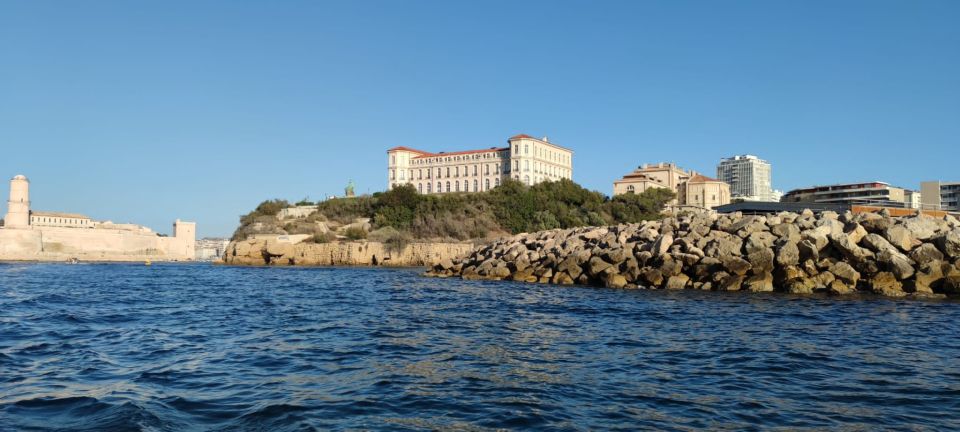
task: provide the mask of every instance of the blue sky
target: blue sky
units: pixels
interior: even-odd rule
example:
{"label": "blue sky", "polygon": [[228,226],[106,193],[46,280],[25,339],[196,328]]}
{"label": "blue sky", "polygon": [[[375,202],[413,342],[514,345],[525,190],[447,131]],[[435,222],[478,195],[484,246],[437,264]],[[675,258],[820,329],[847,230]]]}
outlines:
{"label": "blue sky", "polygon": [[574,149],[574,180],[609,194],[612,181],[643,162],[671,161],[712,175],[721,156],[754,153],[772,162],[775,188],[787,189],[821,183],[879,180],[914,188],[928,179],[960,180],[960,1],[485,1],[481,2],[423,1],[145,1],[0,1],[0,176],[29,175],[35,209],[82,212],[99,219],[136,222],[167,233],[174,218],[197,220],[200,235],[229,235],[240,216],[265,198],[316,198],[338,192],[353,178],[360,193],[385,188],[385,149],[399,144],[433,151],[493,147],[519,132],[543,137]]}

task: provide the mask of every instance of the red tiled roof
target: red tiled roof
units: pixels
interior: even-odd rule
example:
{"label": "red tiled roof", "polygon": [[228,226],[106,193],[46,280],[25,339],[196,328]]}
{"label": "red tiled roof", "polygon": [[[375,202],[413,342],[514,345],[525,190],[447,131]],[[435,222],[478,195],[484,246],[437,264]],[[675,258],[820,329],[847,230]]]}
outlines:
{"label": "red tiled roof", "polygon": [[403,146],[397,146],[387,150],[387,152],[396,151],[406,151],[418,153],[423,154],[429,154],[431,153],[427,152],[407,147]]}
{"label": "red tiled roof", "polygon": [[713,182],[720,182],[720,180],[704,176],[705,175],[697,174],[692,177],[688,182],[692,183]]}
{"label": "red tiled roof", "polygon": [[511,137],[510,137],[508,141],[511,141],[517,139],[525,139],[523,138],[530,139],[537,139],[533,137],[525,134],[519,134]]}
{"label": "red tiled roof", "polygon": [[459,155],[493,152],[506,151],[510,150],[508,146],[507,148],[493,148],[477,150],[470,150],[450,152],[432,153],[420,152],[424,154],[422,154],[413,158],[442,157],[446,156]]}

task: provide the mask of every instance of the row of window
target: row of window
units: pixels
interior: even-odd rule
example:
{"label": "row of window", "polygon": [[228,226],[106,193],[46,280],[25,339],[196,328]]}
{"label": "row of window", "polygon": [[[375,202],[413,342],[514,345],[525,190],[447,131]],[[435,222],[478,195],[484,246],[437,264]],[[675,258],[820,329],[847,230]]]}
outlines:
{"label": "row of window", "polygon": [[[425,158],[414,158],[413,163],[415,165],[421,165],[439,163],[446,163],[462,161],[468,161],[472,160],[477,161],[483,159],[488,159],[503,158],[507,156],[506,153],[492,152],[484,152],[465,155],[447,156],[441,156]],[[392,160],[394,165],[396,163],[396,157],[394,156]]]}
{"label": "row of window", "polygon": [[[471,175],[469,166],[458,166],[454,167],[436,168],[419,169],[401,170],[391,170],[390,175],[391,180],[400,180],[429,179],[434,178],[434,171],[436,178],[445,178],[458,177]],[[500,164],[483,164],[483,175],[500,174]],[[479,165],[472,165],[472,176],[478,176],[480,172]]]}
{"label": "row of window", "polygon": [[[435,189],[432,182],[428,182],[424,183],[420,182],[417,183],[417,189],[419,193],[445,193],[454,192],[480,192],[481,183],[477,180],[472,180],[472,190],[470,181],[465,180],[462,183],[458,180],[451,183],[450,181],[444,182],[437,182]],[[491,189],[491,184],[490,179],[485,179],[483,185],[483,191],[487,191]],[[500,187],[500,179],[496,178],[493,183],[493,187]]]}
{"label": "row of window", "polygon": [[89,220],[85,219],[65,218],[44,217],[38,216],[34,216],[30,218],[32,224],[47,223],[53,224],[72,225],[89,225]]}
{"label": "row of window", "polygon": [[[535,156],[555,162],[569,164],[569,155],[560,152],[554,151],[548,148],[540,147],[539,148],[535,147]],[[520,149],[521,150],[520,144],[514,144],[513,151],[513,155],[521,155]],[[523,144],[523,155],[529,155],[530,151],[529,144]]]}

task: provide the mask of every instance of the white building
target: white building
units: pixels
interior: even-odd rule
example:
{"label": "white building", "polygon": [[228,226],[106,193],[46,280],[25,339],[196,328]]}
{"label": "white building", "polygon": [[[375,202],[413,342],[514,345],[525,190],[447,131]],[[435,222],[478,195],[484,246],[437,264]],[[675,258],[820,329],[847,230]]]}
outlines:
{"label": "white building", "polygon": [[573,151],[550,142],[546,137],[539,139],[523,134],[511,137],[508,141],[509,147],[492,147],[488,149],[433,153],[405,147],[395,147],[388,150],[388,189],[404,184],[411,184],[422,194],[487,191],[500,185],[503,179],[512,178],[528,185],[549,181],[572,178],[572,161]]}
{"label": "white building", "polygon": [[718,179],[729,184],[732,198],[747,201],[778,202],[783,193],[772,189],[771,163],[752,155],[737,155],[732,157],[722,159],[717,168],[717,175]]}

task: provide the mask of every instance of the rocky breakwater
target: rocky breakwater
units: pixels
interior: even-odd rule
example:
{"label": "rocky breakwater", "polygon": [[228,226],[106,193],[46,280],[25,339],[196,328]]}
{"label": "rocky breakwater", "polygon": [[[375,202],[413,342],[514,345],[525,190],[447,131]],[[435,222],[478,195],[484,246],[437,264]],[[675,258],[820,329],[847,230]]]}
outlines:
{"label": "rocky breakwater", "polygon": [[461,259],[442,261],[427,272],[427,276],[444,277],[458,276],[467,279],[508,280],[568,285],[573,284],[626,288],[775,291],[803,294],[821,291],[841,295],[867,291],[888,296],[941,297],[945,295],[960,295],[960,222],[953,217],[937,218],[922,216],[893,218],[886,214],[861,214],[805,211],[767,216],[719,215],[689,215],[638,224],[547,231],[513,236],[478,248]]}
{"label": "rocky breakwater", "polygon": [[468,243],[411,243],[401,246],[368,241],[349,241],[322,243],[294,243],[268,239],[252,239],[232,242],[228,245],[224,258],[224,263],[232,265],[329,266],[431,266],[443,261],[454,259],[471,251],[474,245]]}

